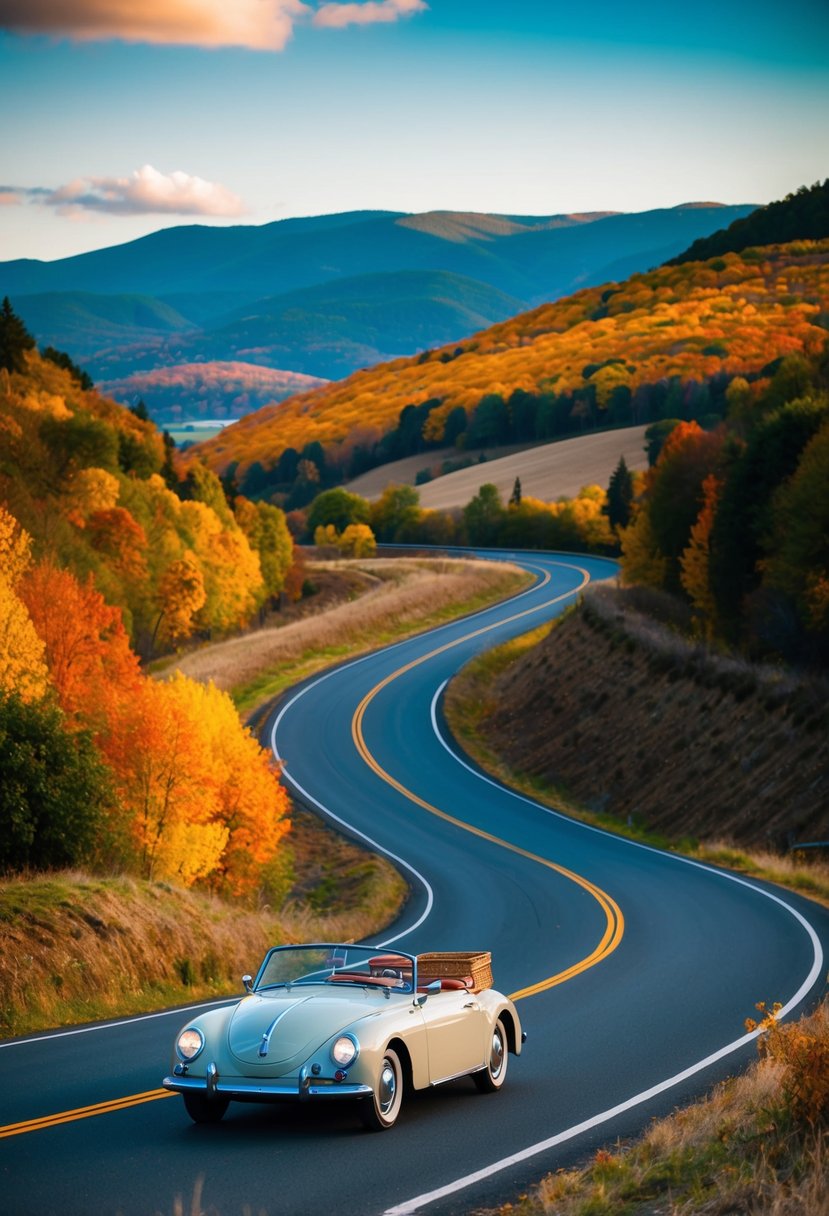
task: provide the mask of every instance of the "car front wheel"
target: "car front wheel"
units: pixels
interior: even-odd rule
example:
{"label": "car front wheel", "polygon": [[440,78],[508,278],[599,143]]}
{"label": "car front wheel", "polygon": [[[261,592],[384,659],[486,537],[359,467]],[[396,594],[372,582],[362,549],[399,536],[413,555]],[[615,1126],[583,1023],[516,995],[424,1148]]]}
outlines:
{"label": "car front wheel", "polygon": [[492,1028],[487,1066],[473,1074],[473,1079],[480,1092],[496,1092],[502,1087],[506,1078],[508,1059],[508,1042],[503,1022],[499,1018]]}
{"label": "car front wheel", "polygon": [[362,1115],[365,1126],[372,1131],[381,1131],[390,1129],[396,1121],[401,1109],[403,1092],[403,1074],[399,1056],[389,1047],[384,1054],[373,1096],[362,1101]]}
{"label": "car front wheel", "polygon": [[211,1098],[201,1094],[187,1092],[183,1094],[184,1104],[188,1114],[193,1121],[200,1124],[220,1122],[226,1111],[230,1101],[226,1098]]}

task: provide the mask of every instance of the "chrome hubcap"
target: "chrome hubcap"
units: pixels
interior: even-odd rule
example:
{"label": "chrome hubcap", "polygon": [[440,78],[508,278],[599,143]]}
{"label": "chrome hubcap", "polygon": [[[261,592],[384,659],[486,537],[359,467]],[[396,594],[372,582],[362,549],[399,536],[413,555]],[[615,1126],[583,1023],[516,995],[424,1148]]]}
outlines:
{"label": "chrome hubcap", "polygon": [[394,1103],[396,1092],[396,1079],[394,1071],[388,1060],[384,1060],[380,1075],[378,1099],[381,1112],[387,1115]]}
{"label": "chrome hubcap", "polygon": [[503,1063],[504,1049],[502,1039],[497,1029],[493,1034],[490,1058],[490,1072],[493,1077],[497,1077],[501,1070]]}

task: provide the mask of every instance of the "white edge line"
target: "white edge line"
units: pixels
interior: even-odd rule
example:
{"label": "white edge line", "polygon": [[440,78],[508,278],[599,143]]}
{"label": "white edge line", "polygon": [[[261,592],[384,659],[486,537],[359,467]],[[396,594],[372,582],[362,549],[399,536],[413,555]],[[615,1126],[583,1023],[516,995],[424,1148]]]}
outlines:
{"label": "white edge line", "polygon": [[115,1021],[98,1023],[83,1027],[68,1029],[25,1038],[18,1038],[0,1042],[0,1049],[21,1046],[55,1039],[111,1029],[148,1020],[176,1015],[184,1017],[190,1011],[214,1007],[238,1001],[240,997],[230,997],[142,1015],[138,1015]]}
{"label": "white edge line", "polygon": [[[453,1194],[546,1151],[600,1125],[674,1087],[755,1040],[762,1031],[756,1030],[743,1036],[673,1076],[597,1115],[466,1176],[385,1210],[382,1216],[409,1216],[432,1203]],[[823,967],[824,954],[816,931],[800,912],[778,896],[750,882],[712,866],[654,848],[622,836],[613,837],[629,845],[702,870],[746,888],[780,905],[803,926],[811,940],[814,953],[813,965],[799,989],[781,1009],[778,1016],[783,1019],[807,995]],[[431,708],[433,730],[440,743],[457,762],[481,780],[528,804],[586,830],[604,835],[613,835],[593,826],[568,817],[507,788],[465,762],[448,744],[439,729],[436,710],[438,701],[448,681],[444,681],[434,695]]]}

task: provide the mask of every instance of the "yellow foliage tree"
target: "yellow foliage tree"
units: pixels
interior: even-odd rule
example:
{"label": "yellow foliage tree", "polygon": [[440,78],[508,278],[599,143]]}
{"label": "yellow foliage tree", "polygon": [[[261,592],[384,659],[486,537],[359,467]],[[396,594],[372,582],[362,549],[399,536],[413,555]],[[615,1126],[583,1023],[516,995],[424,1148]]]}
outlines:
{"label": "yellow foliage tree", "polygon": [[680,558],[680,580],[694,607],[698,631],[709,640],[713,637],[715,620],[715,599],[711,588],[709,568],[710,541],[721,484],[717,477],[711,473],[702,483],[703,501],[697,521],[691,528],[690,541]]}
{"label": "yellow foliage tree", "polygon": [[314,532],[314,543],[316,547],[338,546],[340,537],[334,524],[329,524],[325,525],[318,525]]}
{"label": "yellow foliage tree", "polygon": [[170,877],[187,885],[203,879],[240,895],[256,887],[262,867],[272,860],[289,826],[287,797],[266,753],[242,725],[228,696],[211,685],[202,685],[179,674],[166,683],[145,679],[106,744],[106,752],[116,774],[121,798],[133,811],[135,839],[146,875]]}
{"label": "yellow foliage tree", "polygon": [[339,538],[337,544],[344,556],[359,558],[374,556],[376,552],[376,542],[374,534],[369,526],[365,524],[349,524]]}
{"label": "yellow foliage tree", "polygon": [[37,700],[45,694],[48,686],[48,670],[44,659],[45,648],[23,603],[4,575],[0,572],[0,691],[19,694],[24,700]]}
{"label": "yellow foliage tree", "polygon": [[66,494],[67,513],[70,519],[83,526],[90,515],[97,511],[106,511],[116,506],[120,491],[120,486],[117,478],[105,469],[94,467],[87,467],[78,471],[73,475]]}
{"label": "yellow foliage tree", "polygon": [[25,700],[34,700],[44,696],[49,683],[44,644],[39,637],[29,614],[16,589],[30,563],[30,537],[17,523],[13,516],[0,505],[0,691],[17,693]]}
{"label": "yellow foliage tree", "polygon": [[183,557],[171,563],[160,580],[158,592],[159,615],[156,626],[156,634],[161,630],[162,635],[175,644],[192,634],[194,616],[205,603],[206,595],[202,573],[192,554],[188,551]]}
{"label": "yellow foliage tree", "polygon": [[627,528],[620,530],[622,581],[627,585],[639,583],[661,588],[664,584],[668,565],[666,557],[660,553],[654,536],[648,511],[644,508],[639,510]]}

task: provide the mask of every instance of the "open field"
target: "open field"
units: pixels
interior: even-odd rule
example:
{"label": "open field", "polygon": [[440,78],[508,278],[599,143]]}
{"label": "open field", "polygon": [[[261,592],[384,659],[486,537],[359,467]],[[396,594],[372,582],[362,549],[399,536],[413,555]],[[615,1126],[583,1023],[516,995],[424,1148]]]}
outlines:
{"label": "open field", "polygon": [[516,477],[520,477],[522,496],[554,501],[560,497],[575,497],[583,486],[593,484],[606,488],[621,455],[632,471],[648,468],[644,447],[644,426],[577,437],[528,449],[449,474],[419,487],[421,506],[441,510],[465,506],[484,483],[494,483],[505,503],[511,494]]}
{"label": "open field", "polygon": [[[489,449],[483,462],[477,463],[478,452],[470,453],[476,462],[468,468],[440,476],[418,487],[421,506],[432,509],[447,509],[464,506],[486,481],[495,484],[505,502],[511,494],[516,477],[520,477],[523,495],[551,502],[561,496],[574,497],[584,485],[597,484],[606,487],[621,455],[631,470],[647,469],[644,447],[645,425],[591,434],[531,447],[509,447]],[[438,469],[444,460],[462,460],[465,453],[452,448],[417,454],[372,470],[351,481],[346,488],[371,500],[379,497],[386,485],[393,483],[414,485],[416,475],[425,468]]]}

